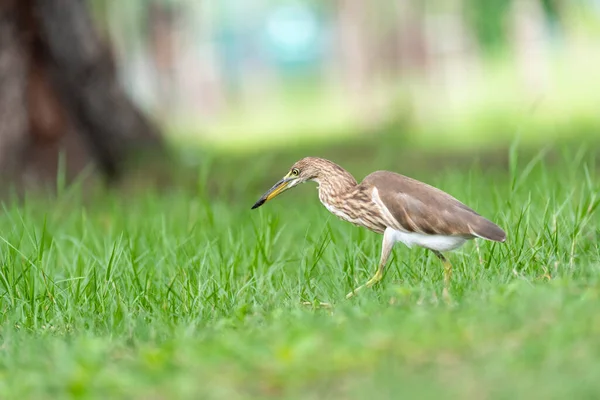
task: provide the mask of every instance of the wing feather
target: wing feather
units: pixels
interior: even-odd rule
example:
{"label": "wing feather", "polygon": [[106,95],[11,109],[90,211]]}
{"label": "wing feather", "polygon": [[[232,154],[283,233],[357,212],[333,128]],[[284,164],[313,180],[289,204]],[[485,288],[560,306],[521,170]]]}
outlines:
{"label": "wing feather", "polygon": [[453,235],[471,237],[479,237],[490,240],[499,241],[505,241],[505,234],[502,229],[450,195],[434,187],[408,177],[388,171],[377,171],[366,177],[360,185],[368,187],[376,187],[380,199],[397,223],[399,229],[409,232],[428,234]]}

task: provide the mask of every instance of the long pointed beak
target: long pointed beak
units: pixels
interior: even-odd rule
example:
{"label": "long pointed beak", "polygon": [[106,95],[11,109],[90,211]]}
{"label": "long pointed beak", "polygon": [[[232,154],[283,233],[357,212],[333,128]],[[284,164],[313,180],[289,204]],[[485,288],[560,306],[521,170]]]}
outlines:
{"label": "long pointed beak", "polygon": [[262,205],[266,202],[272,199],[286,190],[294,179],[285,177],[279,181],[271,188],[265,193],[261,197],[252,207],[251,209],[256,209]]}

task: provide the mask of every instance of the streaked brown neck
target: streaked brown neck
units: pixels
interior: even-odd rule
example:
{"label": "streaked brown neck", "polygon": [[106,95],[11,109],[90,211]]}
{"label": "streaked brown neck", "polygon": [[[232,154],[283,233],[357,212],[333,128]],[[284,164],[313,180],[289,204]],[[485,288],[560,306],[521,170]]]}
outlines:
{"label": "streaked brown neck", "polygon": [[320,174],[313,179],[319,184],[319,197],[321,202],[325,204],[334,204],[338,201],[344,200],[346,196],[345,195],[353,191],[357,185],[356,179],[347,171],[338,165],[327,160],[322,160],[327,162],[324,162],[320,169]]}

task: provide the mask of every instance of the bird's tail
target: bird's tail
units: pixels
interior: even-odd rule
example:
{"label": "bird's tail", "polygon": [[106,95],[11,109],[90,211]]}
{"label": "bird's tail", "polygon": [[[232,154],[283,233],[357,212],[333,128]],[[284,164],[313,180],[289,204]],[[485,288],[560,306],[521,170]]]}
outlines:
{"label": "bird's tail", "polygon": [[475,236],[488,240],[498,242],[505,242],[506,238],[506,234],[504,230],[492,222],[482,217],[474,228],[472,232]]}

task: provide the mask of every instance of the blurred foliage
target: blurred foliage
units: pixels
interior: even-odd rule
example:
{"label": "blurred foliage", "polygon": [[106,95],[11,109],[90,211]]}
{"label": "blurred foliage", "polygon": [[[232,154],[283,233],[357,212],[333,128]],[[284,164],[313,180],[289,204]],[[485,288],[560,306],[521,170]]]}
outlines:
{"label": "blurred foliage", "polygon": [[506,39],[504,25],[506,22],[506,18],[511,5],[511,0],[488,0],[484,1],[478,0],[465,0],[467,19],[472,26],[483,49],[492,52],[499,49],[506,43]]}
{"label": "blurred foliage", "polygon": [[[572,125],[598,126],[596,106],[600,100],[600,80],[593,66],[600,58],[595,32],[600,33],[600,14],[592,12],[594,5],[591,1],[528,0],[529,4],[543,7],[524,7],[522,18],[519,0],[417,0],[357,2],[342,0],[334,2],[269,0],[202,2],[187,0],[133,0],[122,4],[107,0],[90,0],[95,16],[113,41],[125,84],[134,98],[165,127],[172,141],[187,143],[192,141],[230,151],[294,145],[315,141],[340,141],[376,131],[397,132],[396,125],[402,126],[402,137],[410,136],[423,147],[469,147],[505,145],[518,133],[540,141],[547,137],[568,137]],[[269,19],[289,3],[308,5],[319,34],[317,57],[302,55],[313,63],[307,68],[292,68],[280,61],[290,49],[273,48],[273,36],[282,48],[299,37],[266,31]]]}
{"label": "blurred foliage", "polygon": [[[127,31],[127,37],[134,42],[142,41],[147,33],[148,13],[149,8],[154,6],[163,7],[173,10],[180,10],[181,17],[192,18],[190,10],[201,8],[212,17],[222,21],[223,13],[244,15],[242,10],[274,7],[283,3],[278,1],[270,1],[254,2],[251,8],[248,3],[244,6],[233,1],[223,1],[209,6],[185,0],[135,0],[118,4],[119,13],[110,13],[111,8],[116,7],[117,3],[111,0],[88,0],[96,18],[103,25],[115,29]],[[507,41],[505,26],[508,12],[515,0],[462,0],[467,20],[475,33],[483,49],[489,52],[500,50]],[[386,1],[376,1],[369,5],[371,14],[377,15],[377,21],[383,23],[382,29],[394,22],[394,10],[397,5]],[[303,2],[319,13],[331,15],[335,13],[336,4],[311,0]],[[555,0],[539,0],[547,16],[554,20],[558,19],[560,11],[559,2]],[[434,8],[427,3],[416,2],[415,7]],[[438,4],[434,1],[432,5]]]}

